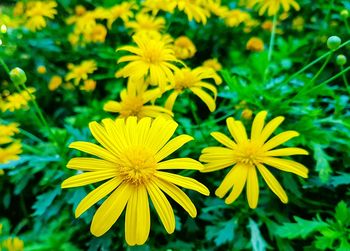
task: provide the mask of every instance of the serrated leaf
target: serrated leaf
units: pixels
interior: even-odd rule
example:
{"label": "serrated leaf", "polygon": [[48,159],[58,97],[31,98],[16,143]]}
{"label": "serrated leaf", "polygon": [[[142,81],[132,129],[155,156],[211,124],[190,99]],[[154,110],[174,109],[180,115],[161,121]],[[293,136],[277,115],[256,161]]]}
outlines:
{"label": "serrated leaf", "polygon": [[305,238],[311,234],[315,232],[329,227],[329,225],[325,222],[317,220],[305,220],[296,216],[295,217],[296,223],[285,223],[281,226],[277,228],[276,234],[281,237],[285,238],[292,239],[300,237],[304,239]]}
{"label": "serrated leaf", "polygon": [[214,240],[215,244],[219,246],[223,245],[224,243],[231,242],[234,238],[234,232],[236,225],[233,220],[229,220],[231,221],[224,222],[216,226],[210,226],[206,227],[206,239],[210,240]]}
{"label": "serrated leaf", "polygon": [[259,228],[255,221],[251,219],[249,219],[249,226],[251,234],[251,240],[252,247],[254,251],[262,251],[266,250],[267,246],[267,244],[263,237],[262,236]]}
{"label": "serrated leaf", "polygon": [[319,178],[320,176],[321,181],[326,182],[329,180],[330,175],[332,172],[329,161],[331,161],[333,158],[326,154],[321,145],[317,144],[313,144],[314,156],[313,156],[316,161],[316,171],[320,172],[319,173]]}
{"label": "serrated leaf", "polygon": [[335,216],[336,220],[342,224],[343,225],[350,225],[350,210],[347,206],[347,205],[344,201],[340,201],[342,202],[339,202],[335,210]]}
{"label": "serrated leaf", "polygon": [[350,173],[340,173],[340,175],[336,176],[332,176],[330,182],[333,186],[346,185],[350,184]]}
{"label": "serrated leaf", "polygon": [[40,216],[44,214],[47,209],[51,204],[56,197],[58,195],[62,192],[61,191],[60,187],[56,187],[56,188],[50,191],[45,193],[38,196],[37,195],[37,200],[32,207],[35,211],[33,215],[36,216]]}

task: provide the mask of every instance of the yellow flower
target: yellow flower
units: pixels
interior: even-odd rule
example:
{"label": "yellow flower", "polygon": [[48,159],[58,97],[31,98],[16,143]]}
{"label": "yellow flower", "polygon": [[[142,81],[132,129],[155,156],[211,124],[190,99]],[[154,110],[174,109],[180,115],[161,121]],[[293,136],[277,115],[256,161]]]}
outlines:
{"label": "yellow flower", "polygon": [[18,128],[19,124],[15,123],[11,123],[7,125],[0,124],[0,144],[6,144],[12,142],[11,136],[12,136],[17,133],[19,133],[19,129]]}
{"label": "yellow flower", "polygon": [[242,118],[247,119],[245,120],[249,120],[251,119],[253,114],[252,110],[251,110],[247,108],[245,108],[242,112],[241,114]]}
{"label": "yellow flower", "polygon": [[139,119],[146,117],[150,117],[155,118],[159,116],[170,118],[174,114],[169,110],[164,108],[156,105],[145,105],[148,103],[158,98],[162,94],[158,88],[151,90],[146,90],[142,85],[138,87],[139,83],[136,83],[129,80],[128,84],[127,89],[122,90],[120,95],[121,101],[119,102],[113,101],[109,101],[105,104],[103,109],[108,112],[114,112],[119,113],[119,118],[126,118],[130,116],[135,116]]}
{"label": "yellow flower", "polygon": [[37,72],[40,74],[45,74],[47,71],[45,66],[41,65],[37,67]]}
{"label": "yellow flower", "polygon": [[18,155],[22,152],[21,146],[22,147],[20,142],[16,141],[14,142],[8,146],[3,148],[1,146],[0,149],[0,163],[6,163],[12,160],[16,160],[20,158],[19,157]]}
{"label": "yellow flower", "polygon": [[84,81],[84,85],[81,87],[80,88],[80,89],[85,91],[88,92],[93,92],[91,91],[95,90],[96,86],[96,81],[95,81],[91,79],[88,79]]}
{"label": "yellow flower", "polygon": [[127,21],[125,24],[126,27],[132,29],[134,33],[143,32],[160,32],[164,29],[165,25],[165,19],[162,17],[157,17],[149,15],[142,13],[138,13],[135,18],[137,20],[133,21]]}
{"label": "yellow flower", "polygon": [[256,37],[251,37],[248,41],[246,45],[246,49],[248,50],[257,52],[265,50],[264,49],[264,44],[262,40],[260,38]]}
{"label": "yellow flower", "polygon": [[[217,95],[217,91],[215,86],[203,81],[203,79],[209,79],[211,78],[217,81],[216,74],[212,69],[202,67],[198,67],[192,70],[187,68],[179,69],[175,71],[175,76],[174,84],[172,87],[172,92],[169,96],[166,101],[165,107],[171,111],[177,98],[180,94],[184,91],[188,89],[195,95],[201,99],[207,106],[212,113],[216,108],[215,100]],[[212,92],[214,97],[211,96],[205,91],[201,88],[204,88]]]}
{"label": "yellow flower", "polygon": [[283,121],[284,117],[280,116],[275,118],[264,126],[264,122],[267,114],[266,110],[257,114],[252,124],[251,135],[249,140],[244,126],[241,121],[236,121],[231,117],[226,120],[228,129],[234,140],[219,132],[214,132],[210,134],[225,147],[210,147],[203,149],[200,161],[206,162],[203,172],[207,172],[216,171],[234,165],[228,173],[214,194],[221,198],[233,187],[228,197],[226,198],[225,203],[229,204],[235,201],[241,193],[246,183],[248,188],[246,188],[248,203],[251,208],[256,208],[258,203],[259,191],[259,187],[257,173],[257,168],[270,188],[280,199],[284,203],[288,203],[288,198],[284,190],[277,180],[265,166],[265,164],[283,171],[294,173],[304,178],[308,178],[308,169],[303,165],[292,160],[276,158],[280,156],[299,155],[307,155],[308,152],[299,148],[291,147],[272,150],[277,146],[282,144],[290,139],[299,135],[296,131],[289,131],[283,132],[268,140],[271,135]]}
{"label": "yellow flower", "polygon": [[225,17],[224,19],[227,26],[232,27],[236,27],[245,22],[251,19],[250,15],[246,12],[239,9],[233,9],[226,13]]}
{"label": "yellow flower", "polygon": [[12,112],[16,110],[23,109],[28,109],[28,103],[31,99],[31,97],[35,91],[35,88],[26,88],[28,89],[19,93],[14,93],[10,95],[5,98],[5,101],[1,108],[2,108],[2,111],[6,111],[8,110]]}
{"label": "yellow flower", "polygon": [[209,59],[203,62],[202,66],[205,67],[207,67],[213,69],[215,71],[220,71],[222,69],[222,65],[218,62],[217,58],[212,58],[214,59]]}
{"label": "yellow flower", "polygon": [[24,244],[22,240],[17,237],[10,237],[6,239],[5,239],[0,246],[1,247],[5,248],[5,250],[12,251],[23,251],[24,249]]}
{"label": "yellow flower", "polygon": [[87,61],[83,61],[80,65],[75,65],[71,64],[69,67],[70,70],[68,74],[66,75],[65,80],[68,81],[74,79],[74,84],[77,85],[78,85],[81,80],[87,80],[88,78],[88,74],[92,74],[97,68],[96,62],[93,60],[85,60]]}
{"label": "yellow flower", "polygon": [[53,91],[57,89],[62,83],[62,78],[60,76],[56,75],[52,76],[52,77],[48,85],[48,89],[51,91]]}
{"label": "yellow flower", "polygon": [[181,11],[185,11],[184,12],[187,16],[189,21],[195,20],[196,22],[206,24],[207,20],[207,19],[210,15],[209,11],[205,9],[206,1],[200,0],[176,0],[177,4],[177,8]]}
{"label": "yellow flower", "polygon": [[166,0],[168,1],[160,0],[146,0],[142,3],[143,7],[142,12],[147,12],[151,11],[154,16],[158,14],[159,11],[165,11],[163,12],[173,13],[174,10],[176,6],[176,0]]}
{"label": "yellow flower", "polygon": [[25,15],[27,19],[26,26],[26,27],[32,31],[40,30],[45,27],[46,27],[46,22],[45,17],[52,19],[54,19],[54,15],[58,14],[56,10],[57,4],[55,1],[31,1],[27,4],[27,8],[25,11]]}
{"label": "yellow flower", "polygon": [[181,61],[177,60],[174,54],[174,50],[167,44],[162,41],[148,38],[144,36],[135,36],[134,34],[133,39],[137,45],[137,47],[133,46],[122,46],[118,51],[122,50],[130,52],[134,54],[121,57],[118,61],[118,63],[130,61],[124,68],[117,72],[116,77],[130,77],[134,79],[139,80],[147,76],[149,76],[151,83],[158,85],[161,89],[161,91],[165,90],[166,85],[173,80],[173,72],[171,71],[178,69],[172,62],[178,62],[182,63]]}
{"label": "yellow flower", "polygon": [[180,59],[185,59],[193,57],[196,52],[196,48],[195,46],[189,38],[185,36],[179,36],[174,42],[174,46],[175,56]]}
{"label": "yellow flower", "polygon": [[208,0],[206,5],[205,6],[210,12],[219,17],[224,18],[227,14],[229,12],[229,8],[226,6],[222,6],[221,4],[221,0]]}
{"label": "yellow flower", "polygon": [[67,179],[62,183],[62,188],[78,187],[98,182],[106,181],[87,195],[78,205],[74,215],[78,217],[104,197],[111,193],[94,214],[90,230],[93,235],[100,236],[106,233],[118,219],[126,207],[125,222],[125,237],[128,245],[141,245],[145,243],[148,237],[150,229],[150,212],[148,195],[166,230],[169,234],[175,231],[175,221],[173,209],[164,194],[165,193],[182,206],[192,218],[196,216],[196,209],[194,205],[184,192],[175,185],[197,191],[205,195],[209,195],[209,190],[203,185],[194,179],[163,171],[171,169],[184,169],[201,170],[203,166],[199,162],[190,158],[179,158],[163,160],[193,138],[187,135],[181,135],[169,141],[178,126],[176,122],[159,117],[154,120],[145,117],[138,122],[136,117],[130,117],[126,120],[122,119],[115,120],[108,119],[102,120],[102,125],[94,121],[89,124],[90,130],[95,138],[103,147],[87,142],[73,142],[69,147],[100,157],[96,158],[77,157],[69,161],[66,167],[84,172]]}
{"label": "yellow flower", "polygon": [[[262,28],[262,29],[272,32],[273,24],[271,20],[267,20],[263,22],[261,26]],[[283,34],[283,30],[279,28],[276,27],[276,31],[275,29],[276,34]],[[277,23],[278,25],[278,22]]]}
{"label": "yellow flower", "polygon": [[85,7],[81,5],[77,5],[76,7],[75,5],[75,13],[77,16],[81,16],[86,13],[86,9]]}
{"label": "yellow flower", "polygon": [[86,42],[98,42],[103,43],[105,40],[107,34],[107,30],[104,25],[100,24],[96,24],[91,30],[87,30],[89,31],[83,33],[83,36]]}
{"label": "yellow flower", "polygon": [[126,1],[114,6],[109,9],[110,13],[110,16],[107,23],[108,28],[111,28],[112,24],[119,18],[126,22],[131,18],[134,16],[132,10],[137,8],[137,6],[132,2],[128,2]]}
{"label": "yellow flower", "polygon": [[258,6],[259,11],[259,15],[262,15],[267,11],[268,16],[272,16],[278,13],[282,7],[284,12],[288,12],[292,6],[295,10],[299,11],[300,7],[298,3],[294,0],[250,0],[248,4],[248,7],[252,7],[256,5]]}

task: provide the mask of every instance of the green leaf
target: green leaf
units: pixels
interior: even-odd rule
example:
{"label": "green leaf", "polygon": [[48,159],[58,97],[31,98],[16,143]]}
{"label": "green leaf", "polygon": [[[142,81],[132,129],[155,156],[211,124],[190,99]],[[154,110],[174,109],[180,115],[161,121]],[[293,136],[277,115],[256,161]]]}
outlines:
{"label": "green leaf", "polygon": [[217,246],[221,246],[225,243],[233,241],[234,237],[234,231],[236,227],[236,223],[232,220],[225,222],[215,226],[210,226],[206,227],[206,239],[210,240],[214,240],[214,241]]}
{"label": "green leaf", "polygon": [[38,196],[37,195],[37,200],[32,207],[35,211],[33,215],[35,216],[39,216],[43,215],[48,208],[56,197],[58,195],[61,193],[61,189],[58,185],[56,188],[50,191],[45,193]]}
{"label": "green leaf", "polygon": [[347,205],[344,201],[340,201],[342,202],[339,202],[335,210],[335,219],[343,225],[350,225],[350,210],[347,206]]}
{"label": "green leaf", "polygon": [[319,178],[320,176],[321,181],[326,182],[329,180],[330,175],[332,172],[329,161],[333,160],[333,158],[326,154],[321,145],[317,144],[313,144],[314,156],[315,161],[316,159],[316,171],[320,172],[319,173]]}
{"label": "green leaf", "polygon": [[294,217],[297,223],[285,223],[281,226],[277,228],[276,234],[281,237],[290,239],[294,239],[299,237],[303,238],[303,239],[307,237],[311,234],[317,231],[328,228],[329,226],[327,223],[319,220],[305,220],[296,216]]}
{"label": "green leaf", "polygon": [[350,173],[338,173],[341,175],[336,176],[332,176],[330,182],[333,186],[346,185],[350,184]]}
{"label": "green leaf", "polygon": [[267,246],[267,244],[263,237],[262,236],[259,228],[257,224],[254,220],[250,219],[249,220],[249,226],[251,233],[251,241],[252,247],[254,251],[261,251],[266,250]]}

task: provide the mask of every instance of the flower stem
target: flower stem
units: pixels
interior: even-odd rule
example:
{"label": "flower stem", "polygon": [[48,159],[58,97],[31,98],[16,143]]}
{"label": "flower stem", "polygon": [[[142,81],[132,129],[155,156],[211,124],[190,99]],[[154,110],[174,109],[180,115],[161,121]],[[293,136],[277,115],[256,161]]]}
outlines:
{"label": "flower stem", "polygon": [[272,58],[272,55],[274,46],[276,30],[277,18],[277,13],[276,13],[273,18],[272,30],[270,38],[269,48],[268,55],[268,62],[270,62]]}
{"label": "flower stem", "polygon": [[342,75],[343,80],[345,84],[347,90],[350,96],[350,88],[346,75],[344,73],[344,66],[341,66],[341,72],[343,72]]}
{"label": "flower stem", "polygon": [[313,83],[317,78],[323,71],[326,66],[329,62],[332,56],[333,52],[332,50],[331,52],[326,59],[324,63],[317,73],[314,76],[311,80],[310,82]]}

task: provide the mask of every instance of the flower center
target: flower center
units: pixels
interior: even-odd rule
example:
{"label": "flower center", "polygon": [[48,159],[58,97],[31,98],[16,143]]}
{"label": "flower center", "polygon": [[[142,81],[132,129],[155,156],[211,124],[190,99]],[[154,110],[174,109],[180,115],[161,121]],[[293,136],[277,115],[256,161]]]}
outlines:
{"label": "flower center", "polygon": [[245,144],[240,146],[240,152],[237,157],[238,162],[244,163],[245,164],[254,165],[259,164],[262,160],[260,154],[260,149],[249,141]]}
{"label": "flower center", "polygon": [[139,117],[138,116],[143,106],[143,101],[142,97],[134,96],[130,97],[129,95],[123,102],[121,111],[120,113],[121,117],[135,116]]}
{"label": "flower center", "polygon": [[156,165],[157,163],[155,159],[153,154],[151,153],[145,148],[141,146],[133,146],[128,149],[122,153],[120,159],[121,163],[119,167],[120,169],[120,174],[124,181],[129,182],[135,185],[143,184],[147,182],[152,178],[156,171]]}
{"label": "flower center", "polygon": [[181,91],[184,89],[192,87],[192,86],[195,81],[193,77],[193,76],[190,71],[185,69],[184,71],[183,69],[179,75],[175,75],[175,90]]}

